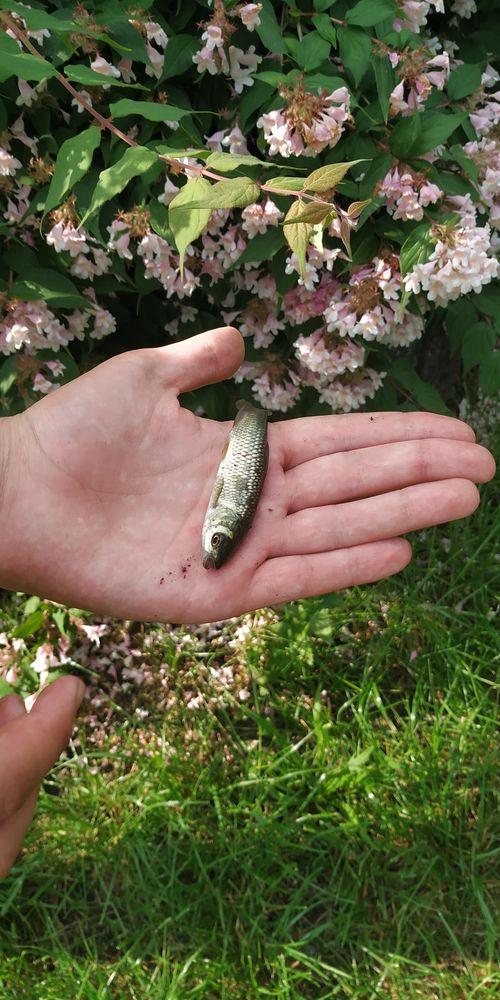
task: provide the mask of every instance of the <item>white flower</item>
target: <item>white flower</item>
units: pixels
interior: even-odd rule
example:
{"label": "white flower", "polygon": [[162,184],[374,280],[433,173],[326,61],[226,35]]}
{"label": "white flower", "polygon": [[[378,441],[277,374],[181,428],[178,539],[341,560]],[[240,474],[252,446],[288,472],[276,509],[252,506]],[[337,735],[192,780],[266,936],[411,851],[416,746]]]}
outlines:
{"label": "white flower", "polygon": [[229,49],[230,69],[230,73],[235,85],[235,90],[237,94],[241,94],[245,86],[249,87],[254,85],[254,81],[250,73],[254,73],[263,58],[255,54],[255,46],[250,46],[249,50],[245,53],[243,50],[230,45]]}
{"label": "white flower", "polygon": [[[80,97],[92,108],[92,100],[90,95],[87,91],[83,89],[77,92]],[[85,109],[82,103],[78,99],[78,97],[74,97],[71,102],[72,106],[76,107],[78,113],[82,113]]]}
{"label": "white flower", "polygon": [[144,28],[146,31],[148,41],[154,41],[160,48],[165,49],[168,42],[168,38],[165,32],[157,22],[150,21],[144,23]]}
{"label": "white flower", "polygon": [[255,27],[260,25],[261,21],[259,16],[263,5],[260,3],[249,3],[251,4],[246,4],[238,8],[238,12],[243,23],[249,31],[253,31]]}
{"label": "white flower", "polygon": [[164,63],[164,54],[159,52],[156,48],[147,42],[146,47],[147,53],[149,57],[151,65],[146,64],[145,69],[146,75],[159,79],[162,75]]}
{"label": "white flower", "polygon": [[473,13],[477,13],[477,8],[475,0],[453,0],[450,9],[460,17],[465,19],[469,19]]}
{"label": "white flower", "polygon": [[21,114],[9,127],[9,132],[11,137],[18,140],[28,147],[31,151],[33,156],[37,156],[37,140],[28,136],[25,131],[23,115]]}
{"label": "white flower", "polygon": [[[120,70],[107,61],[104,57],[98,55],[90,64],[92,70],[106,76],[118,79],[121,75]],[[108,89],[112,85],[103,84],[103,89]]]}
{"label": "white flower", "polygon": [[20,169],[22,166],[21,162],[14,157],[6,148],[0,145],[0,176],[10,176],[15,174],[16,170]]}
{"label": "white flower", "polygon": [[71,225],[65,225],[62,221],[55,224],[46,236],[46,242],[55,248],[56,252],[68,251],[72,257],[76,257],[80,254],[85,254],[89,252],[89,248],[86,241],[88,237],[84,229],[77,230]]}
{"label": "white flower", "polygon": [[30,84],[23,80],[18,79],[19,96],[16,99],[15,105],[31,107],[38,95],[35,89],[30,86]]}

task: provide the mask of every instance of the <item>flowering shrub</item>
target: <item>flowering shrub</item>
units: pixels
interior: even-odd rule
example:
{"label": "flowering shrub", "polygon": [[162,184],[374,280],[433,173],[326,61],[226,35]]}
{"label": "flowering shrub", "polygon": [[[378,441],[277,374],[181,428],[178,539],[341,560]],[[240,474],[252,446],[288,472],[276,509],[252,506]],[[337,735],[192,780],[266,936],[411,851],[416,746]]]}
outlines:
{"label": "flowering shrub", "polygon": [[[99,340],[98,356],[121,349],[125,330],[128,346],[158,343],[225,322],[238,326],[247,341],[247,358],[235,377],[243,391],[274,412],[323,412],[398,405],[446,410],[438,390],[419,378],[417,345],[426,331],[445,327],[451,348],[484,394],[493,394],[500,386],[500,292],[492,282],[498,275],[500,148],[498,133],[500,93],[494,62],[499,47],[494,5],[487,0],[358,0],[241,3],[230,0],[184,0],[181,6],[142,1],[130,6],[110,0],[76,5],[66,0],[26,4],[0,0],[0,186],[3,198],[0,342],[0,398],[5,412],[15,412],[89,365],[89,349]],[[209,389],[201,401],[212,415],[226,415],[224,394]]]}

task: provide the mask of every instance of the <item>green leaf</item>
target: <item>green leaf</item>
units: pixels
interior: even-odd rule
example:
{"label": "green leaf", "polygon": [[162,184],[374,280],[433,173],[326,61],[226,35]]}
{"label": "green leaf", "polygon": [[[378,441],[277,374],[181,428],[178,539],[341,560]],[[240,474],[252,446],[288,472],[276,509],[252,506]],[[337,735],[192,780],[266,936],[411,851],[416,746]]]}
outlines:
{"label": "green leaf", "polygon": [[421,135],[422,127],[422,114],[417,112],[400,120],[392,131],[389,140],[392,151],[398,156],[403,158],[411,156]]}
{"label": "green leaf", "polygon": [[229,172],[237,169],[242,166],[256,166],[268,168],[276,165],[261,161],[256,157],[248,154],[237,155],[224,152],[213,152],[207,157],[206,164],[214,170],[225,172]]}
{"label": "green leaf", "polygon": [[106,87],[118,87],[134,89],[147,90],[147,88],[141,84],[135,83],[126,83],[123,81],[95,71],[89,67],[81,65],[68,65],[64,67],[64,74],[70,81],[75,82],[85,87],[105,86]]}
{"label": "green leaf", "polygon": [[0,676],[0,699],[10,694],[14,693],[14,687],[10,685]]}
{"label": "green leaf", "polygon": [[167,48],[165,50],[165,57],[164,68],[159,82],[176,77],[179,77],[191,68],[195,68],[193,62],[193,55],[197,52],[200,47],[200,41],[191,34],[181,34],[169,37]]}
{"label": "green leaf", "polygon": [[328,164],[313,171],[303,182],[304,189],[310,190],[319,193],[332,189],[340,182],[351,167],[361,162],[365,162],[364,158],[342,163],[336,163]]}
{"label": "green leaf", "polygon": [[299,66],[306,72],[318,68],[324,60],[328,58],[331,46],[329,42],[322,38],[318,32],[312,31],[305,36],[300,43],[297,55],[297,61]]}
{"label": "green leaf", "polygon": [[372,160],[364,175],[359,185],[359,191],[360,197],[364,198],[373,195],[377,182],[383,179],[391,168],[393,161],[392,157],[390,153],[383,153]]}
{"label": "green leaf", "polygon": [[490,285],[483,288],[479,294],[475,295],[474,300],[474,304],[480,312],[488,316],[498,319],[500,316],[500,287],[497,285]]}
{"label": "green leaf", "polygon": [[365,27],[370,27],[384,20],[389,17],[395,17],[397,10],[396,3],[392,0],[360,0],[352,9],[348,9],[345,16],[348,23],[354,25]]}
{"label": "green leaf", "polygon": [[451,347],[453,353],[458,349],[464,336],[468,329],[478,322],[478,314],[476,309],[469,298],[461,297],[459,300],[453,301],[448,304],[444,321],[446,331]]}
{"label": "green leaf", "polygon": [[229,179],[225,181],[219,181],[209,187],[206,198],[197,203],[194,207],[216,209],[242,208],[257,201],[260,195],[260,189],[254,181],[247,177]]}
{"label": "green leaf", "polygon": [[0,83],[13,76],[23,80],[38,82],[46,78],[52,77],[57,74],[57,70],[46,60],[21,51],[16,41],[0,30]]}
{"label": "green leaf", "polygon": [[450,114],[438,111],[426,111],[418,116],[421,123],[421,130],[412,147],[411,153],[417,156],[431,151],[445,142],[451,136],[467,117],[466,112]]}
{"label": "green leaf", "polygon": [[423,381],[414,370],[407,359],[397,359],[390,367],[389,374],[403,389],[407,391],[420,406],[427,411],[448,415],[450,412],[436,387]]}
{"label": "green leaf", "polygon": [[337,43],[337,33],[331,19],[328,15],[321,13],[314,18],[314,27],[321,37],[330,43],[331,45],[336,47]]}
{"label": "green leaf", "polygon": [[256,26],[255,30],[263,44],[272,54],[285,54],[287,50],[282,31],[276,18],[275,12],[271,0],[259,0],[262,4],[262,9],[260,13],[260,24]]}
{"label": "green leaf", "polygon": [[482,322],[478,322],[466,331],[461,341],[461,351],[465,375],[472,368],[481,363],[485,363],[489,360],[494,348],[497,339],[495,331],[490,324]]}
{"label": "green leaf", "polygon": [[262,234],[258,234],[249,241],[246,248],[240,256],[236,263],[238,267],[246,263],[259,263],[263,261],[270,260],[285,243],[283,231],[281,227],[269,227],[266,232]]}
{"label": "green leaf", "polygon": [[76,184],[87,172],[90,168],[95,150],[100,144],[102,132],[97,126],[93,125],[82,132],[66,140],[61,146],[57,158],[54,171],[47,194],[44,209],[44,216],[63,201]]}
{"label": "green leaf", "polygon": [[304,78],[304,89],[309,92],[320,90],[326,90],[330,93],[339,88],[346,86],[346,80],[336,75],[332,75],[323,72],[319,73],[307,74]]}
{"label": "green leaf", "polygon": [[178,121],[192,113],[192,109],[182,109],[166,104],[161,104],[145,101],[136,101],[132,99],[122,99],[109,105],[109,109],[113,118],[120,118],[132,115],[137,115],[153,122]]}
{"label": "green leaf", "polygon": [[305,178],[283,176],[285,177],[276,176],[268,179],[266,182],[266,186],[279,188],[293,192],[300,191],[304,189]]}
{"label": "green leaf", "polygon": [[305,275],[306,251],[314,227],[312,223],[293,221],[303,214],[304,205],[300,200],[296,200],[292,204],[284,220],[287,224],[284,229],[285,238],[292,251],[296,254],[298,260],[301,277]]}
{"label": "green leaf", "polygon": [[246,88],[246,92],[243,93],[238,100],[239,120],[240,127],[245,133],[248,129],[249,123],[253,115],[259,113],[263,106],[272,96],[272,89],[270,85],[260,80],[255,80],[254,85],[250,88]]}
{"label": "green leaf", "polygon": [[287,75],[276,71],[262,70],[264,71],[253,74],[254,80],[262,81],[277,89],[283,83],[287,81]]}
{"label": "green leaf", "polygon": [[322,12],[333,7],[336,0],[313,0],[313,6],[315,11]]}
{"label": "green leaf", "polygon": [[480,87],[481,79],[481,67],[476,64],[463,64],[451,72],[447,83],[447,93],[451,100],[459,100],[471,94]]}
{"label": "green leaf", "polygon": [[31,636],[37,632],[43,624],[45,619],[45,612],[41,609],[39,609],[28,616],[26,620],[16,627],[12,633],[12,637],[25,639]]}
{"label": "green leaf", "polygon": [[98,182],[94,191],[90,205],[83,219],[82,224],[106,203],[122,191],[132,178],[144,173],[159,160],[155,151],[142,146],[135,146],[127,149],[121,159],[111,166],[100,173]]}
{"label": "green leaf", "polygon": [[370,64],[371,60],[371,41],[369,36],[359,27],[338,28],[338,36],[340,57],[345,67],[351,75],[355,85],[358,86]]}
{"label": "green leaf", "polygon": [[41,299],[50,304],[51,308],[76,308],[80,307],[89,308],[89,300],[80,294],[71,280],[66,276],[57,271],[47,268],[37,268],[25,273],[21,279],[13,284],[10,290],[11,297],[32,301]]}
{"label": "green leaf", "polygon": [[0,395],[6,395],[10,389],[15,383],[17,379],[17,374],[15,366],[15,357],[11,356],[0,366]]}
{"label": "green leaf", "polygon": [[390,96],[395,86],[395,77],[394,70],[387,55],[382,57],[373,55],[372,61],[375,77],[378,97],[384,120],[387,124],[389,114]]}
{"label": "green leaf", "polygon": [[496,395],[500,390],[500,351],[498,350],[493,352],[486,362],[481,363],[479,370],[479,380],[480,386],[484,394],[489,395]]}
{"label": "green leaf", "polygon": [[[196,177],[188,180],[170,203],[168,217],[169,226],[173,234],[180,257],[180,264],[181,274],[183,274],[184,256],[187,248],[205,229],[211,214],[211,208],[204,207],[205,201],[212,189],[210,183],[202,177]],[[200,206],[200,201],[203,197],[203,207]]]}
{"label": "green leaf", "polygon": [[403,244],[401,249],[400,260],[400,270],[402,277],[411,272],[417,264],[424,263],[429,259],[436,244],[436,237],[433,236],[431,227],[429,223],[423,223],[415,228],[411,234]]}
{"label": "green leaf", "polygon": [[330,215],[336,215],[334,206],[320,203],[314,201],[310,201],[303,206],[303,210],[300,215],[295,216],[288,222],[286,217],[283,222],[283,226],[304,222],[312,223],[314,225],[324,221]]}

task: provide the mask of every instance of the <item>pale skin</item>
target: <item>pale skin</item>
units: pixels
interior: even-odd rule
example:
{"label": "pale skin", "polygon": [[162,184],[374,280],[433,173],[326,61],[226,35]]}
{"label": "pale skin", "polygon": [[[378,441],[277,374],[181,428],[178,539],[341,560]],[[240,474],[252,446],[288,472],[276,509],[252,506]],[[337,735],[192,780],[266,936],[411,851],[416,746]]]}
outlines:
{"label": "pale skin", "polygon": [[[411,558],[410,544],[401,534],[470,515],[478,504],[477,484],[492,477],[495,463],[487,450],[476,444],[473,431],[459,420],[426,413],[363,413],[272,422],[269,427],[270,463],[261,501],[251,530],[228,563],[217,571],[202,568],[200,530],[230,424],[198,417],[178,403],[178,394],[229,377],[243,360],[243,342],[236,329],[220,328],[174,346],[126,353],[108,361],[14,417],[0,421],[1,514],[7,529],[0,539],[0,587],[37,594],[68,605],[129,619],[193,623],[218,620],[260,607],[379,580],[403,569]],[[66,745],[84,689],[78,678],[64,677],[43,692],[28,716],[20,699],[13,695],[0,701],[0,877],[10,870],[32,816],[41,779]]]}

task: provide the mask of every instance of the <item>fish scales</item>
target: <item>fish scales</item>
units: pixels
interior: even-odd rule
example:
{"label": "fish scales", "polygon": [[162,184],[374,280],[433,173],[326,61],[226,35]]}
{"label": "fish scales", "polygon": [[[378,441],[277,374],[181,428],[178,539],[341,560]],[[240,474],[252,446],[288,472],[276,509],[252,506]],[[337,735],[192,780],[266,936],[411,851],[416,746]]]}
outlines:
{"label": "fish scales", "polygon": [[267,414],[246,402],[237,404],[239,411],[227,442],[223,458],[220,464],[204,522],[202,535],[203,551],[203,566],[218,569],[229,557],[251,524],[259,501],[267,470],[268,456],[267,433]]}
{"label": "fish scales", "polygon": [[219,499],[219,503],[232,509],[245,521],[252,518],[257,507],[267,469],[266,428],[266,413],[254,409],[243,414],[231,431],[227,451],[223,461],[223,473],[224,483]]}

